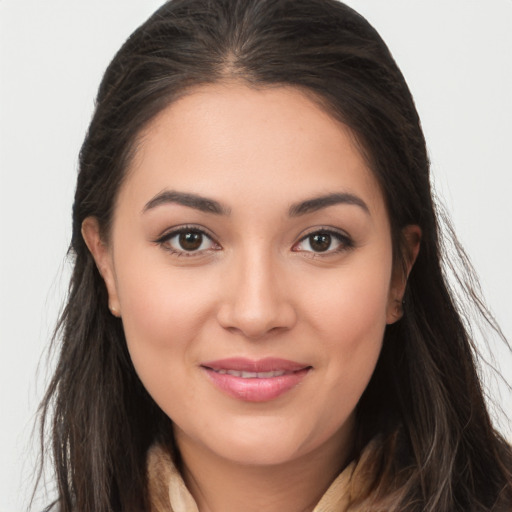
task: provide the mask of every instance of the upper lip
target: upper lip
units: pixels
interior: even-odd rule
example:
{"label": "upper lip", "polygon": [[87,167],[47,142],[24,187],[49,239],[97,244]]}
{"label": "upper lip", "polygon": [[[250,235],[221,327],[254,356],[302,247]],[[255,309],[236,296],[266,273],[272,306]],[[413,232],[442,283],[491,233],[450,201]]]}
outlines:
{"label": "upper lip", "polygon": [[202,362],[200,366],[218,371],[219,370],[229,370],[251,372],[259,373],[275,371],[282,371],[293,372],[302,370],[311,366],[311,365],[284,359],[271,357],[255,360],[238,357]]}

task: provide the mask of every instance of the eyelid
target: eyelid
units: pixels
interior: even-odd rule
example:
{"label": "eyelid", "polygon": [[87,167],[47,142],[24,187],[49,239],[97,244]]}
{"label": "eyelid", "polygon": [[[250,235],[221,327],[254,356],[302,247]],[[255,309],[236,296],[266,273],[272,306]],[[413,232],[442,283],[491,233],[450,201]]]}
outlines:
{"label": "eyelid", "polygon": [[[216,251],[222,249],[221,245],[217,242],[216,238],[208,229],[200,225],[188,224],[175,226],[166,230],[156,239],[153,242],[172,254],[190,257],[204,255],[205,252]],[[353,248],[355,244],[351,237],[344,231],[337,228],[317,226],[313,228],[309,228],[307,232],[302,234],[297,242],[293,243],[292,250],[294,252],[310,253],[308,254],[315,257],[325,257],[347,251]],[[189,251],[176,249],[165,245],[173,238],[183,233],[197,232],[210,240],[215,247],[205,249]],[[309,237],[316,234],[328,234],[338,241],[339,247],[322,251],[318,251],[301,249],[297,249],[297,246],[305,241]]]}
{"label": "eyelid", "polygon": [[[191,224],[179,225],[167,229],[156,239],[153,242],[172,254],[190,257],[202,255],[206,252],[214,250],[220,250],[221,246],[217,241],[215,236],[207,229],[203,226]],[[174,237],[186,232],[198,232],[211,241],[215,246],[217,247],[193,251],[180,250],[164,245],[167,243]]]}
{"label": "eyelid", "polygon": [[[344,231],[336,228],[319,226],[317,227],[311,228],[304,234],[302,234],[298,241],[292,246],[292,251],[298,252],[309,253],[315,257],[326,257],[335,254],[353,249],[355,244],[351,236]],[[325,251],[299,250],[295,249],[298,245],[302,243],[314,234],[327,234],[337,239],[340,243],[340,247],[333,249],[328,249]]]}
{"label": "eyelid", "polygon": [[181,224],[167,228],[153,241],[156,243],[164,241],[174,235],[190,231],[196,231],[201,233],[214,240],[216,237],[210,230],[203,226],[198,224]]}

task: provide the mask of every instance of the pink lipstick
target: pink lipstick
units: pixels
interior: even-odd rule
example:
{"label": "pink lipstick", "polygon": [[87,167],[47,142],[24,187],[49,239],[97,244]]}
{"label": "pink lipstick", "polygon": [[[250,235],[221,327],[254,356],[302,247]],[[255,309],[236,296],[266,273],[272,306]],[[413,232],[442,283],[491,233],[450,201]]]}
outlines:
{"label": "pink lipstick", "polygon": [[268,358],[257,360],[251,360],[243,358],[231,358],[207,362],[200,364],[212,382],[222,391],[235,398],[252,402],[263,402],[272,400],[282,395],[300,383],[313,367],[309,365],[277,358]]}

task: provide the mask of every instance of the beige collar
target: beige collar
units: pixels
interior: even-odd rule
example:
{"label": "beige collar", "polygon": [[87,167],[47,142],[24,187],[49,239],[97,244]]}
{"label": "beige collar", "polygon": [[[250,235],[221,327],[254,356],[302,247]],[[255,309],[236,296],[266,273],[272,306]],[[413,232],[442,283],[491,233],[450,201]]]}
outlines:
{"label": "beige collar", "polygon": [[[153,445],[148,452],[148,484],[151,507],[151,512],[199,512],[195,501],[186,486],[179,472],[173,463],[167,450],[160,445]],[[360,459],[349,464],[333,482],[316,506],[313,512],[356,512],[363,509],[349,505],[353,500],[354,494],[359,494],[361,490],[361,484],[368,481],[365,474],[368,468],[367,463],[375,451],[375,440],[364,450]]]}

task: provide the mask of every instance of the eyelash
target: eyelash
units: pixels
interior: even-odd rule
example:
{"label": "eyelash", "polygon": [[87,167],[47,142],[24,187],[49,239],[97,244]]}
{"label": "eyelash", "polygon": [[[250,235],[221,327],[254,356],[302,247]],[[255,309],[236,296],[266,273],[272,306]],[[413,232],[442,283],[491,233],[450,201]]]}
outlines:
{"label": "eyelash", "polygon": [[[167,251],[176,256],[191,257],[195,257],[202,255],[206,252],[217,251],[223,248],[214,239],[211,235],[206,232],[203,228],[196,226],[183,226],[164,234],[154,241],[161,246]],[[354,247],[354,241],[346,234],[330,228],[317,228],[304,236],[292,246],[292,252],[310,253],[309,257],[326,257],[350,250]],[[181,249],[176,249],[170,245],[171,239],[188,234],[199,234],[201,238],[199,247],[191,250]],[[310,248],[313,236],[318,236],[321,235],[329,237],[329,246],[324,250],[315,251],[313,250],[297,249],[297,247],[309,240]],[[214,247],[200,249],[207,239]],[[334,239],[340,245],[334,249],[329,248]]]}
{"label": "eyelash", "polygon": [[[220,245],[215,241],[211,235],[206,232],[203,228],[196,226],[184,226],[173,230],[164,234],[155,241],[155,243],[163,247],[167,251],[176,256],[193,257],[204,254],[205,252],[216,251],[221,249]],[[189,250],[173,248],[170,243],[173,238],[186,234],[197,234],[201,236],[201,245],[203,245],[207,239],[216,247],[213,248]]]}
{"label": "eyelash", "polygon": [[[319,257],[326,257],[353,249],[355,245],[352,239],[345,233],[329,228],[317,228],[304,236],[291,248],[296,252],[310,253],[310,257],[318,258]],[[320,235],[329,236],[329,246],[332,245],[333,239],[338,242],[339,246],[334,249],[328,248],[323,251],[304,250],[296,249],[297,246],[309,240],[310,247],[311,245],[311,237]]]}

